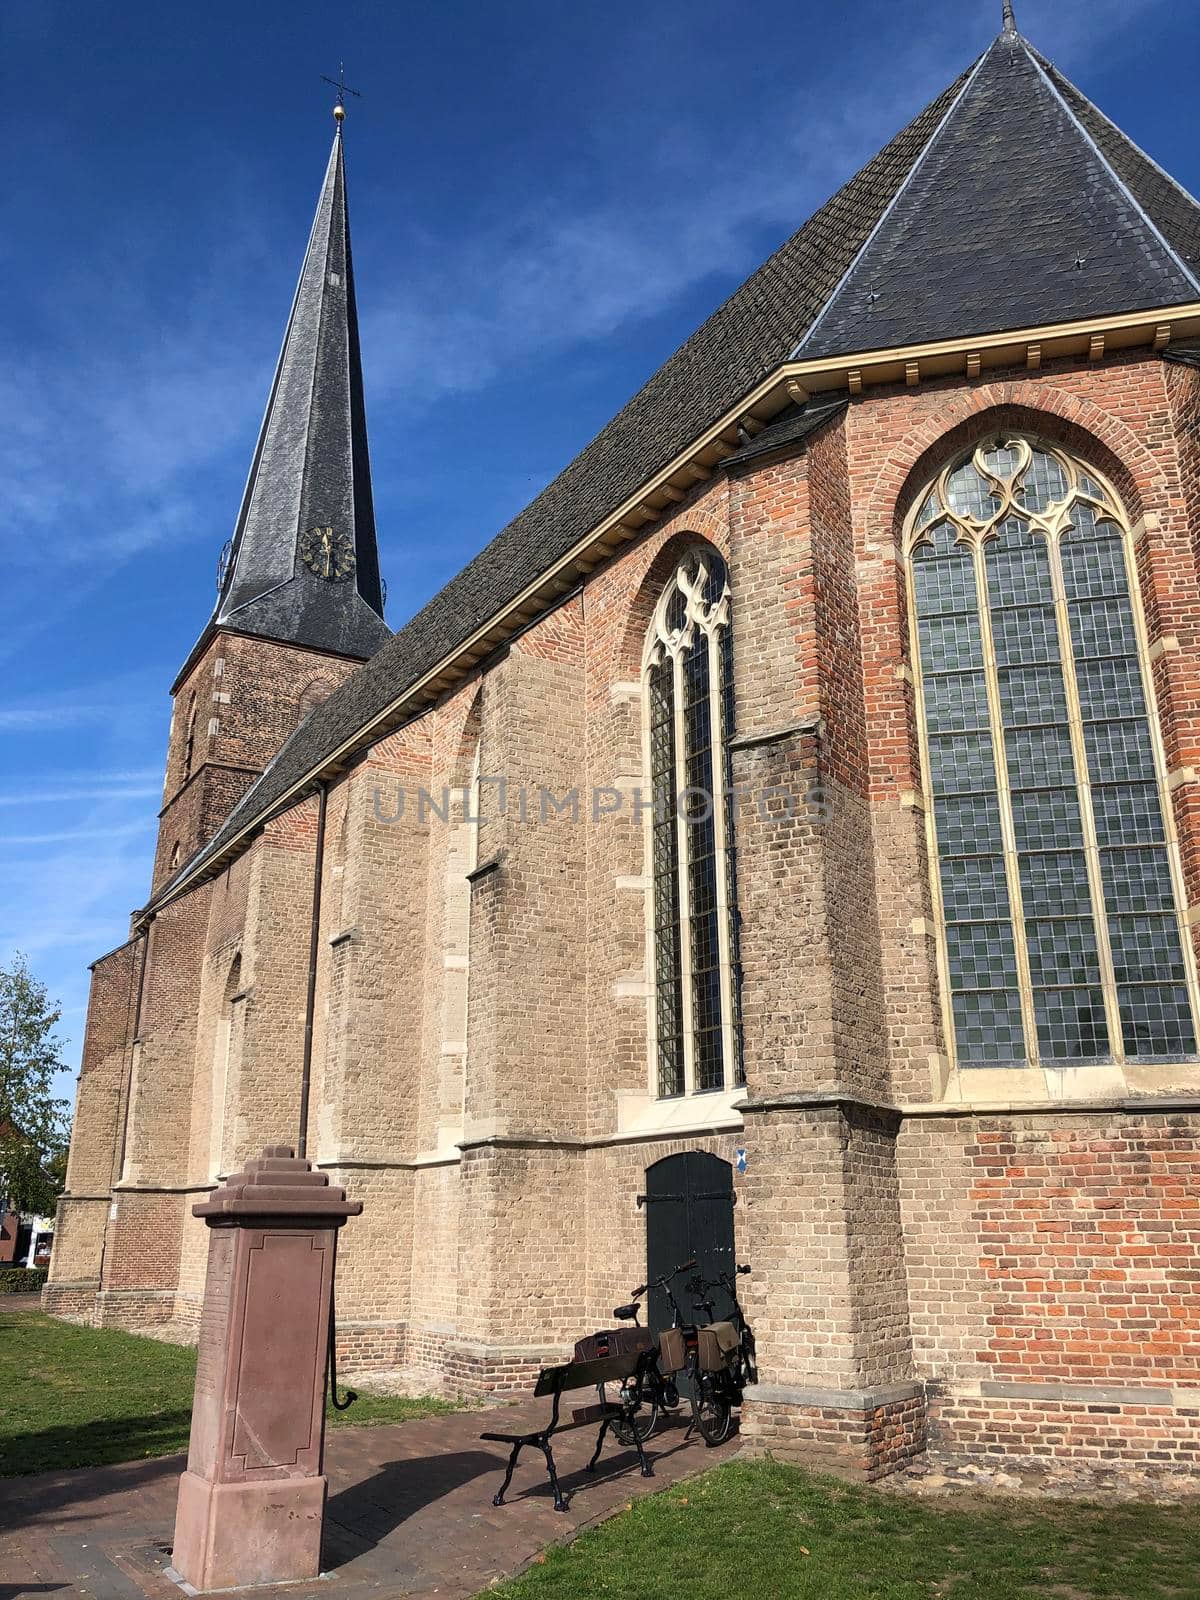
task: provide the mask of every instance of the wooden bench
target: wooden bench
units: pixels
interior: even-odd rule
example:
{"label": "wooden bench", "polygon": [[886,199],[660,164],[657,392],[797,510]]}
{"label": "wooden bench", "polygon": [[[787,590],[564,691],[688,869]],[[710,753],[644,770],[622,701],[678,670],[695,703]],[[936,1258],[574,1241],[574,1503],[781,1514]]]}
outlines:
{"label": "wooden bench", "polygon": [[554,1434],[600,1422],[594,1451],[586,1469],[594,1472],[608,1429],[624,1418],[636,1449],[642,1477],[653,1475],[633,1418],[638,1406],[637,1386],[620,1400],[604,1400],[572,1410],[570,1422],[560,1419],[562,1394],[612,1383],[621,1385],[655,1356],[653,1350],[624,1352],[600,1359],[571,1362],[541,1369],[534,1390],[534,1398],[552,1397],[551,1413],[545,1428],[522,1434],[484,1431],[481,1440],[506,1443],[512,1447],[501,1486],[493,1498],[493,1506],[502,1505],[522,1448],[533,1445],[543,1451],[556,1511],[565,1511],[568,1505],[559,1485],[550,1440]]}

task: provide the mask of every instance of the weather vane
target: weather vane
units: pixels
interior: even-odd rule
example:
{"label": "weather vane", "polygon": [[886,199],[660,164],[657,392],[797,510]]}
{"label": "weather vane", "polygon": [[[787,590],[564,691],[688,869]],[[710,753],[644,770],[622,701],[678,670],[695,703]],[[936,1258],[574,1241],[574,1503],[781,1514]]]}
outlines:
{"label": "weather vane", "polygon": [[337,97],[334,108],[333,113],[336,122],[340,125],[345,117],[345,95],[350,94],[361,98],[361,92],[346,85],[344,79],[344,63],[339,63],[339,78],[335,80],[323,74],[321,79],[337,89]]}

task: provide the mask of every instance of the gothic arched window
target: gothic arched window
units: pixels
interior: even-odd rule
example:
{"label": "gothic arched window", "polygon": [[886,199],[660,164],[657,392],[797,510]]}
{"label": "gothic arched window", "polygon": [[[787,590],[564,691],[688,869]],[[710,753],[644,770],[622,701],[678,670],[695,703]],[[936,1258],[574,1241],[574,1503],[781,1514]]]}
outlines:
{"label": "gothic arched window", "polygon": [[195,730],[197,710],[195,691],[190,695],[186,725],[183,761],[183,777],[185,781],[191,776],[193,766],[195,747]]}
{"label": "gothic arched window", "polygon": [[681,560],[657,605],[648,636],[644,661],[647,753],[652,805],[647,807],[648,851],[652,890],[654,1084],[660,1097],[715,1090],[742,1083],[740,992],[732,798],[730,794],[728,742],[734,728],[729,584],[720,554],[708,547],[691,549]]}
{"label": "gothic arched window", "polygon": [[928,822],[942,971],[960,1066],[1178,1060],[1196,1052],[1193,962],[1181,910],[1183,899],[1134,581],[1131,532],[1114,492],[1092,469],[1056,447],[1005,436],[950,462],[920,501],[908,533]]}

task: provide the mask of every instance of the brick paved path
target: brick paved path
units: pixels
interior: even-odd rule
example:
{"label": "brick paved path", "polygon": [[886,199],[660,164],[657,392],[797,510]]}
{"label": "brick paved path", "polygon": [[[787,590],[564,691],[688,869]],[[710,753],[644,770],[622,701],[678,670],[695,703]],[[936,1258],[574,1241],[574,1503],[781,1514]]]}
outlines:
{"label": "brick paved path", "polygon": [[[477,1439],[484,1427],[512,1431],[538,1424],[546,1414],[546,1402],[330,1432],[327,1453],[330,1488],[324,1556],[328,1580],[254,1592],[296,1600],[349,1600],[418,1594],[462,1600],[528,1563],[542,1548],[622,1507],[633,1497],[664,1487],[727,1456],[735,1445],[707,1451],[678,1421],[662,1425],[648,1447],[656,1476],[642,1480],[634,1453],[607,1443],[595,1476],[582,1470],[594,1443],[595,1428],[575,1430],[554,1441],[556,1464],[572,1503],[564,1515],[553,1511],[541,1452],[524,1452],[504,1507],[490,1504],[502,1473],[506,1449]],[[102,1600],[178,1600],[180,1592],[167,1578],[180,1456],[110,1467],[0,1480],[0,1600],[46,1594]]]}

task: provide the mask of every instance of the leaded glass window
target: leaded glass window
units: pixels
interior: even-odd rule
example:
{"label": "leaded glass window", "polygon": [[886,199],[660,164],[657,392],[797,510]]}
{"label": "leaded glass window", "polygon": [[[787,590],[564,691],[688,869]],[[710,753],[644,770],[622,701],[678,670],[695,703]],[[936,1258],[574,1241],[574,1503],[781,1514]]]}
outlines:
{"label": "leaded glass window", "polygon": [[742,1082],[740,995],[733,809],[730,796],[729,741],[733,731],[733,692],[729,589],[726,568],[717,552],[707,548],[688,551],[659,600],[648,637],[644,668],[648,757],[652,805],[647,808],[652,917],[652,1028],[655,1090],[662,1097],[727,1088]]}
{"label": "leaded glass window", "polygon": [[1196,1054],[1192,965],[1161,765],[1156,751],[1130,564],[1131,539],[1117,498],[1095,473],[1056,448],[1015,437],[985,444],[947,466],[923,499],[908,540],[922,713],[926,801],[952,1033],[960,1066],[1176,1060]]}

